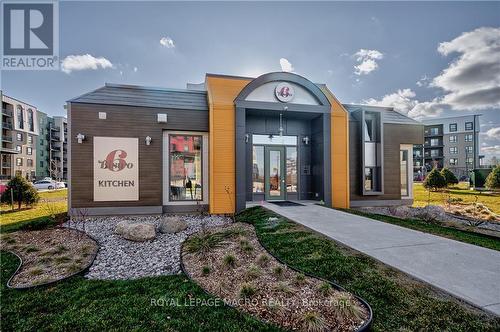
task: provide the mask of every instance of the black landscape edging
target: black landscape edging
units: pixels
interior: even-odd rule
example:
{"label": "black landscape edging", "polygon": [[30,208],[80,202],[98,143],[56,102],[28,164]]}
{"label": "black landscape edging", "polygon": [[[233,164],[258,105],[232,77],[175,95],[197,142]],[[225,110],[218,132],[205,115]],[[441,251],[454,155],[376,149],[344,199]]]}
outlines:
{"label": "black landscape edging", "polygon": [[79,232],[87,236],[96,243],[97,249],[94,253],[89,263],[83,269],[79,271],[64,277],[45,283],[33,285],[29,286],[17,287],[11,285],[11,281],[21,268],[23,264],[23,260],[19,255],[12,251],[6,251],[13,254],[20,260],[20,263],[16,270],[9,278],[6,284],[7,287],[11,289],[22,290],[26,290],[49,285],[68,279],[74,276],[86,273],[93,264],[98,252],[100,248],[98,241],[93,237],[87,233],[83,231],[74,228],[66,227],[67,229]]}
{"label": "black landscape edging", "polygon": [[[330,284],[337,290],[347,292],[351,294],[364,305],[368,309],[369,317],[355,332],[361,332],[370,331],[373,321],[373,311],[371,307],[366,300],[365,300],[352,292],[348,291],[341,286],[329,280],[319,277],[307,272],[302,271],[296,268],[289,265],[279,258],[274,255],[261,241],[255,230],[255,225],[245,222],[253,227],[254,227],[255,234],[258,242],[267,252],[270,255],[280,263],[284,265],[288,268],[294,271],[302,274],[311,278],[314,278]],[[190,237],[196,233],[189,235],[181,245],[180,266],[182,271],[189,279],[195,283],[208,295],[213,297],[214,295],[209,292],[195,281],[185,268],[183,261],[184,243],[186,243]],[[262,322],[276,326],[281,327],[272,322],[267,321],[250,314],[253,317]],[[226,306],[227,305],[241,312],[248,313],[243,311],[239,308],[235,306],[228,304],[222,299]]]}

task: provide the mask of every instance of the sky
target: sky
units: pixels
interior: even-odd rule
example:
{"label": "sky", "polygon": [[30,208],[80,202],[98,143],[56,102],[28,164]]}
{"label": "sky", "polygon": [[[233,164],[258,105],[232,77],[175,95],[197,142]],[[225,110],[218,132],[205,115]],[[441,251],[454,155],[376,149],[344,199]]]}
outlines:
{"label": "sky", "polygon": [[93,2],[62,1],[60,5],[60,49],[61,71],[2,71],[0,81],[3,93],[37,106],[40,110],[52,115],[65,115],[65,101],[109,83],[132,84],[185,89],[186,83],[202,83],[206,72],[255,77],[271,71],[292,71],[318,83],[325,83],[341,102],[391,106],[400,112],[416,119],[474,114],[481,114],[481,153],[488,159],[495,155],[500,159],[500,2],[215,2],[135,2],[131,1]]}

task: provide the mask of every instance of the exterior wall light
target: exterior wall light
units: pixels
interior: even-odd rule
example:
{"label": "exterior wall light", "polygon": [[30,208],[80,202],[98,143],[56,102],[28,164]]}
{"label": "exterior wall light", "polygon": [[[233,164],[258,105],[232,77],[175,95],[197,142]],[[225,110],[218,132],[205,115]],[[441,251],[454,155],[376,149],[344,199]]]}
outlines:
{"label": "exterior wall light", "polygon": [[163,113],[158,113],[157,116],[157,122],[160,123],[167,123],[168,119],[167,121],[167,114]]}
{"label": "exterior wall light", "polygon": [[248,143],[249,141],[249,134],[245,134],[245,143]]}
{"label": "exterior wall light", "polygon": [[302,140],[305,145],[309,145],[309,142],[310,140],[308,136],[306,136],[302,138]]}
{"label": "exterior wall light", "polygon": [[146,136],[145,141],[145,143],[148,147],[151,143],[152,139],[150,136]]}
{"label": "exterior wall light", "polygon": [[85,135],[80,133],[79,132],[76,136],[76,138],[78,142],[78,144],[82,144],[83,142],[84,139],[85,141]]}

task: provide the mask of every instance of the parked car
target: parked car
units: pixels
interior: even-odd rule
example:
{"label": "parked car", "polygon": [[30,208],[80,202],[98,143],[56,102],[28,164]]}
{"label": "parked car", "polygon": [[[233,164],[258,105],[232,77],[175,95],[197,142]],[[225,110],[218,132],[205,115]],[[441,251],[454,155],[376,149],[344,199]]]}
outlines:
{"label": "parked car", "polygon": [[58,188],[58,184],[56,181],[50,180],[39,180],[41,181],[36,181],[33,185],[37,190],[44,189],[52,190]]}
{"label": "parked car", "polygon": [[67,187],[65,182],[57,181],[56,184],[56,189],[66,188]]}

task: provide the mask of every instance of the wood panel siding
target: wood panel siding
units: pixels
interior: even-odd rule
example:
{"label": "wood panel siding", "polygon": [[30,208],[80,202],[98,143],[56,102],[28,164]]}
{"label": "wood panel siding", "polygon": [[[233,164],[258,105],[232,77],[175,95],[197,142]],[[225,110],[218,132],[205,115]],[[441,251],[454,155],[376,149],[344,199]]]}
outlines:
{"label": "wood panel siding", "polygon": [[213,214],[233,213],[235,210],[235,179],[236,173],[235,166],[235,108],[234,101],[243,88],[252,80],[250,79],[207,75],[205,84],[207,89],[209,108],[209,123],[210,131],[209,140],[210,144],[209,157],[209,188],[210,192],[209,197],[209,212]]}
{"label": "wood panel siding", "polygon": [[362,200],[401,200],[400,181],[400,144],[422,144],[423,136],[423,125],[383,123],[384,147],[384,194],[380,195],[375,195],[363,196],[361,184],[361,167],[360,162],[361,158],[360,133],[358,121],[350,121],[350,127],[349,131],[350,141],[350,197],[351,201]]}
{"label": "wood panel siding", "polygon": [[336,208],[349,208],[349,190],[350,192],[349,182],[349,119],[348,113],[332,93],[326,86],[322,86],[322,90],[329,100],[331,107],[331,178],[332,206]]}
{"label": "wood panel siding", "polygon": [[[71,172],[70,199],[72,208],[143,206],[161,206],[163,201],[162,194],[162,164],[163,130],[179,130],[207,132],[209,128],[208,111],[198,110],[187,110],[156,108],[110,105],[78,103],[73,103],[68,107],[71,135],[68,139],[70,144]],[[93,202],[93,140],[93,136],[120,137],[139,137],[139,200],[122,202]],[[157,113],[166,113],[168,117],[168,123],[157,124]],[[85,134],[86,139],[82,144],[78,144],[75,136],[79,133]],[[104,121],[98,118],[98,112],[107,112],[107,117]],[[149,136],[153,139],[151,145],[147,146],[145,142],[145,136]]]}

